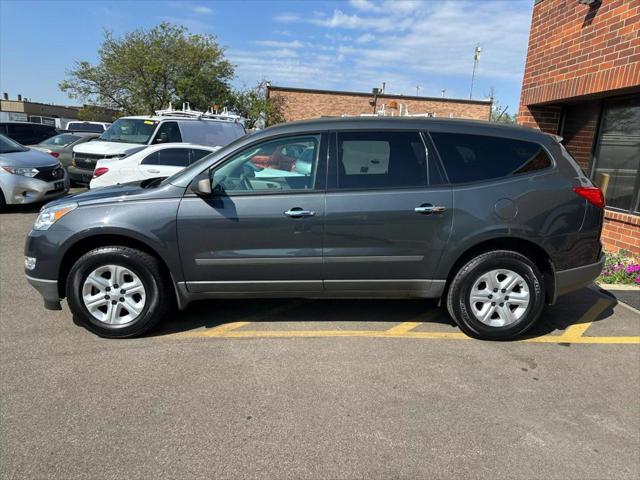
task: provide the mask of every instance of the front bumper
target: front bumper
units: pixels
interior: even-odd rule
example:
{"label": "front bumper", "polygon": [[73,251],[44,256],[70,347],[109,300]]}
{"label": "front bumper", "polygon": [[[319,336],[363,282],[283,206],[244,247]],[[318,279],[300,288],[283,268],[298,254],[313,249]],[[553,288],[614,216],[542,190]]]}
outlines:
{"label": "front bumper", "polygon": [[60,300],[58,290],[58,282],[55,280],[42,279],[31,277],[26,275],[27,280],[42,296],[44,300],[44,305],[47,310],[61,310]]}
{"label": "front bumper", "polygon": [[19,175],[8,174],[0,176],[0,186],[4,195],[6,203],[11,205],[20,204],[27,204],[48,201],[68,193],[70,184],[67,174],[61,179],[49,182],[42,180]]}
{"label": "front bumper", "polygon": [[603,269],[605,261],[604,253],[601,253],[599,260],[595,263],[561,271],[557,271],[555,277],[555,297],[574,291],[590,284],[600,275]]}

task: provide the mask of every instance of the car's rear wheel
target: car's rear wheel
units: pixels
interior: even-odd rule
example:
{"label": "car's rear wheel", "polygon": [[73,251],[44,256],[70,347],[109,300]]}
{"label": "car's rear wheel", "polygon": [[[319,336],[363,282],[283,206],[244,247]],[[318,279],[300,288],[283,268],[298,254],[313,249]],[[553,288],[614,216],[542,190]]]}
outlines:
{"label": "car's rear wheel", "polygon": [[127,247],[114,246],[97,248],[85,254],[76,261],[69,274],[67,282],[67,298],[71,310],[85,327],[103,337],[116,338],[131,337],[141,335],[150,330],[161,320],[171,302],[171,291],[157,259],[147,253]]}
{"label": "car's rear wheel", "polygon": [[478,338],[498,340],[510,339],[523,334],[532,326],[541,314],[545,302],[544,293],[543,277],[536,265],[523,255],[512,251],[498,250],[484,253],[470,260],[459,269],[450,284],[447,296],[447,308],[459,327],[467,334]]}

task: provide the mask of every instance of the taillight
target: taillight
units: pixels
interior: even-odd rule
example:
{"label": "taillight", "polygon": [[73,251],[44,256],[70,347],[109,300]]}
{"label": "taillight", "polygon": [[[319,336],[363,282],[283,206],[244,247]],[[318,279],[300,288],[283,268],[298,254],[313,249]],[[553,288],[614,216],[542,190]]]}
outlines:
{"label": "taillight", "polygon": [[59,154],[60,153],[51,151],[47,153],[51,154],[50,155],[56,158],[60,157],[59,156]]}
{"label": "taillight", "polygon": [[574,187],[573,189],[577,194],[585,199],[590,203],[595,206],[599,208],[605,208],[605,199],[603,194],[601,190],[597,187]]}
{"label": "taillight", "polygon": [[96,178],[108,172],[110,170],[106,167],[98,167],[100,168],[96,168],[93,173],[93,178]]}

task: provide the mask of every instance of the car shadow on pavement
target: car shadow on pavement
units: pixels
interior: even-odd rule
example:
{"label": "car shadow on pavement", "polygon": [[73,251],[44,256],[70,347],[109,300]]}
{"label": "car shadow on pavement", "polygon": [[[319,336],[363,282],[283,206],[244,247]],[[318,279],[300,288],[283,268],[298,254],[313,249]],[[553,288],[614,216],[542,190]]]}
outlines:
{"label": "car shadow on pavement", "polygon": [[39,212],[44,203],[31,203],[33,204],[15,205],[9,205],[5,207],[5,209],[0,212],[0,215],[14,214],[37,213]]}
{"label": "car shadow on pavement", "polygon": [[[260,324],[286,324],[290,323],[315,324],[312,329],[336,329],[335,323],[339,322],[342,329],[346,324],[356,330],[379,330],[382,323],[420,322],[422,331],[428,331],[430,326],[439,331],[455,331],[457,327],[444,308],[438,306],[435,300],[350,300],[252,299],[212,300],[194,302],[185,311],[173,311],[149,336],[161,336],[201,329],[208,329],[235,322],[250,322],[260,328]],[[593,288],[585,288],[560,298],[555,305],[546,306],[538,322],[523,338],[533,338],[552,334],[559,335],[572,325],[603,321],[612,316],[614,307],[617,303],[615,297]]]}

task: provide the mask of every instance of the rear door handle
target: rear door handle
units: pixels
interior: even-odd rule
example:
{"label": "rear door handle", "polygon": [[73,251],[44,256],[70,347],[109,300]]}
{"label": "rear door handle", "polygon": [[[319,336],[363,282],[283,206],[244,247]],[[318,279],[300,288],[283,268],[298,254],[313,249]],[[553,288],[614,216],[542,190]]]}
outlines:
{"label": "rear door handle", "polygon": [[445,211],[446,207],[442,206],[424,205],[421,206],[413,208],[416,213],[424,214],[441,213]]}
{"label": "rear door handle", "polygon": [[284,215],[286,215],[292,218],[297,218],[313,216],[315,215],[315,211],[305,210],[299,207],[295,207],[284,212]]}

